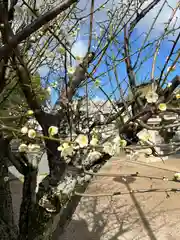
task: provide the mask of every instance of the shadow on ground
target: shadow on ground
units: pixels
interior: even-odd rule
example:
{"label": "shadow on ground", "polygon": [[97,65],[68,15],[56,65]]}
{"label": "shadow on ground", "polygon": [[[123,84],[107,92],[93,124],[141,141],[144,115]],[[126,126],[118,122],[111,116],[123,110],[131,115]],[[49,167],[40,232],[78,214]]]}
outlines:
{"label": "shadow on ground", "polygon": [[[179,193],[157,193],[150,192],[150,193],[137,194],[133,193],[129,194],[111,197],[94,197],[82,198],[80,203],[77,208],[72,220],[66,229],[63,235],[57,235],[56,240],[126,240],[154,240],[158,239],[165,240],[172,240],[179,239],[180,231],[180,216]],[[138,178],[127,178],[125,182],[122,178],[104,177],[96,177],[89,186],[87,190],[88,194],[109,193],[120,191],[130,191],[131,189],[160,188],[164,188],[179,187],[179,183],[161,181],[151,178],[142,179]],[[116,160],[111,161],[101,170],[104,171],[128,174],[138,172],[143,175],[164,176],[171,178],[175,171],[169,170],[175,167],[177,171],[180,167],[180,161],[176,159],[172,161],[166,162],[165,166],[159,163],[155,163],[150,167],[124,161],[120,161]],[[12,192],[14,211],[16,223],[18,223],[19,211],[22,194],[22,184],[19,179],[10,173],[10,179],[14,179],[10,183]],[[162,169],[166,167],[166,171]]]}
{"label": "shadow on ground", "polygon": [[[171,193],[167,194],[165,191],[162,193],[158,193],[152,192],[140,194],[134,193],[111,197],[93,197],[83,198],[76,211],[72,220],[64,233],[58,240],[125,240],[123,239],[132,240],[172,240],[179,239],[180,229],[180,216],[179,193]],[[90,185],[86,193],[94,194],[97,193],[105,193],[117,191],[130,191],[131,189],[160,188],[180,187],[178,183],[163,181],[159,181],[152,178],[150,179],[145,179],[129,178],[124,182],[123,178],[103,177],[97,177]],[[150,167],[137,165],[136,163],[131,163],[115,160],[108,169],[108,172],[133,173],[138,172],[146,176],[148,175],[172,177],[174,173],[173,171],[169,170],[171,164],[166,166],[166,170],[163,170],[163,165],[157,164],[161,168],[156,168],[156,163]],[[176,168],[180,167],[180,163],[176,163]],[[106,171],[106,167],[102,170],[102,171]]]}

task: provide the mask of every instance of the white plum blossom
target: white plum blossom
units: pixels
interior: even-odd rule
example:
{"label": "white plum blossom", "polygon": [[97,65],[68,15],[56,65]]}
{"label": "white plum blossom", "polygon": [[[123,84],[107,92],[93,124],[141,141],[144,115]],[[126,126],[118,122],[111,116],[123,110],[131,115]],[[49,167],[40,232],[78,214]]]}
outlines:
{"label": "white plum blossom", "polygon": [[180,94],[176,94],[176,99],[180,99]]}
{"label": "white plum blossom", "polygon": [[151,91],[147,93],[145,97],[148,103],[156,103],[158,99],[158,94],[156,92],[152,91]]}
{"label": "white plum blossom", "polygon": [[121,138],[118,136],[117,136],[113,139],[113,143],[118,144],[119,146]]}
{"label": "white plum blossom", "polygon": [[31,138],[35,138],[36,136],[36,131],[33,129],[29,129],[28,133],[28,137]]}
{"label": "white plum blossom", "polygon": [[29,129],[25,126],[21,128],[21,133],[23,134],[27,134],[28,130]]}
{"label": "white plum blossom", "polygon": [[35,36],[31,36],[30,39],[30,41],[35,42],[36,41],[36,37]]}
{"label": "white plum blossom", "polygon": [[78,64],[82,63],[83,61],[83,57],[79,56],[76,56],[76,60]]}
{"label": "white plum blossom", "polygon": [[127,141],[123,139],[121,139],[120,142],[120,146],[123,148],[127,146]]}
{"label": "white plum blossom", "polygon": [[19,152],[27,152],[28,150],[28,146],[26,144],[22,143],[21,145],[20,143],[19,149],[18,147]]}
{"label": "white plum blossom", "polygon": [[90,164],[101,158],[102,154],[100,152],[96,151],[92,151],[88,153],[90,154],[87,155],[86,161],[85,159],[85,164]]}
{"label": "white plum blossom", "polygon": [[29,128],[31,126],[33,126],[38,124],[38,123],[34,118],[30,118],[27,123],[28,123]]}
{"label": "white plum blossom", "polygon": [[152,153],[152,149],[151,148],[147,148],[145,152],[147,155],[151,155]]}
{"label": "white plum blossom", "polygon": [[84,176],[84,181],[86,182],[91,181],[89,180],[93,177],[91,175],[87,174]]}
{"label": "white plum blossom", "polygon": [[167,82],[167,87],[171,87],[172,85],[172,83],[170,81],[168,84]]}
{"label": "white plum blossom", "polygon": [[57,52],[61,54],[65,54],[66,51],[65,48],[63,48],[62,46],[57,48]]}
{"label": "white plum blossom", "polygon": [[54,135],[58,134],[58,127],[54,126],[50,126],[48,130],[48,132],[50,136],[54,136]]}
{"label": "white plum blossom", "polygon": [[158,107],[160,111],[166,111],[167,107],[168,106],[164,103],[160,103]]}
{"label": "white plum blossom", "polygon": [[143,141],[146,142],[152,140],[152,138],[148,130],[146,129],[141,130],[139,133],[137,133],[138,138]]}
{"label": "white plum blossom", "polygon": [[78,143],[81,148],[89,146],[88,145],[88,137],[85,135],[82,134],[78,135],[78,136],[75,141]]}
{"label": "white plum blossom", "polygon": [[47,89],[46,90],[49,95],[51,95],[51,91],[52,91],[51,87],[47,87]]}
{"label": "white plum blossom", "polygon": [[114,140],[113,139],[114,144],[118,146],[119,147],[126,147],[127,143],[127,141],[123,139],[122,139],[118,136],[116,136]]}
{"label": "white plum blossom", "polygon": [[96,137],[92,137],[91,142],[90,140],[90,145],[95,146],[98,144],[98,139]]}
{"label": "white plum blossom", "polygon": [[73,146],[68,143],[63,143],[63,144],[59,146],[57,150],[60,151],[61,151],[61,156],[65,158],[66,159],[68,157],[70,157],[74,155],[74,151]]}
{"label": "white plum blossom", "polygon": [[36,144],[29,144],[28,147],[28,151],[31,152],[36,152],[40,151],[40,145]]}
{"label": "white plum blossom", "polygon": [[174,174],[174,180],[176,181],[180,181],[180,172],[178,172]]}
{"label": "white plum blossom", "polygon": [[103,144],[103,152],[108,154],[112,156],[113,156],[115,152],[114,151],[114,146],[111,144],[113,143],[107,142]]}
{"label": "white plum blossom", "polygon": [[68,67],[67,72],[68,70],[68,74],[73,75],[75,71],[75,67]]}
{"label": "white plum blossom", "polygon": [[27,113],[27,115],[31,116],[32,115],[35,113],[31,110],[28,110]]}
{"label": "white plum blossom", "polygon": [[175,71],[176,67],[175,64],[174,66],[170,66],[167,68],[167,72],[171,72]]}

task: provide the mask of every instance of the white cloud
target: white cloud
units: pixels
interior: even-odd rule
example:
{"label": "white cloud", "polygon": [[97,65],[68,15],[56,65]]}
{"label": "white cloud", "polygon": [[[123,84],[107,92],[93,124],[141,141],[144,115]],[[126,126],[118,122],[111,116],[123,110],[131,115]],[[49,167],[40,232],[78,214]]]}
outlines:
{"label": "white cloud", "polygon": [[[154,35],[158,35],[163,32],[165,26],[164,24],[168,22],[169,19],[173,13],[173,10],[177,5],[179,1],[180,0],[167,0],[167,2],[163,8],[160,14],[154,27],[153,34]],[[142,21],[141,20],[137,26],[137,30],[140,32],[145,31],[147,32],[150,28],[161,7],[164,2],[165,1],[160,1],[145,17]],[[180,26],[180,9],[178,9],[174,16],[170,26],[171,26],[176,23],[176,27]],[[147,6],[148,4],[152,2],[153,1],[148,0],[143,4],[143,8]]]}
{"label": "white cloud", "polygon": [[[77,40],[73,45],[71,51],[71,52],[73,55],[73,56],[77,57],[77,56],[82,58],[85,57],[86,54],[88,50],[88,42],[85,40]],[[75,66],[79,65],[79,62],[74,59],[72,59],[72,65]]]}
{"label": "white cloud", "polygon": [[[173,11],[179,2],[179,0],[167,0],[166,3],[161,12],[154,27],[153,34],[157,34],[161,33],[164,29],[164,23],[168,23],[167,22],[172,14]],[[136,28],[139,32],[147,31],[151,26],[161,7],[165,0],[161,0],[143,19],[139,22]],[[106,14],[108,9],[114,11],[116,4],[118,8],[121,8],[122,4],[127,4],[127,0],[109,0],[107,4],[105,5],[105,9],[102,9],[95,14],[94,18],[95,22],[103,21],[107,20],[107,16]],[[80,0],[79,5],[80,9],[85,9],[85,11],[82,11],[81,15],[86,15],[90,10],[90,5],[91,1],[88,1]],[[176,22],[176,27],[180,26],[180,8],[179,8],[173,18],[173,20],[171,26]],[[104,3],[107,1],[103,0],[97,0],[99,1],[95,1],[95,9],[96,9]],[[145,0],[143,6],[142,4],[142,9],[149,5],[154,0]],[[134,0],[135,2],[136,4],[136,0]]]}
{"label": "white cloud", "polygon": [[77,40],[77,42],[75,42],[72,48],[72,51],[71,51],[74,56],[84,57],[86,55],[88,48],[88,46],[87,41],[81,40]]}
{"label": "white cloud", "polygon": [[99,96],[95,96],[95,97],[91,99],[92,101],[97,102],[104,100],[104,98]]}
{"label": "white cloud", "polygon": [[39,69],[39,73],[42,78],[47,76],[48,72],[49,72],[49,68],[45,65],[41,66]]}

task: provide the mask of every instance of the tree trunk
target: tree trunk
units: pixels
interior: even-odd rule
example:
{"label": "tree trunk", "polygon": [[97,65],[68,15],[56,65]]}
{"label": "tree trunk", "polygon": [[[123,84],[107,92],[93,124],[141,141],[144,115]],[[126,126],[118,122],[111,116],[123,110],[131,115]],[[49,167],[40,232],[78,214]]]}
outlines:
{"label": "tree trunk", "polygon": [[[29,172],[25,175],[24,179],[23,190],[23,197],[21,205],[20,213],[19,226],[19,235],[18,240],[50,240],[55,239],[62,234],[64,229],[72,218],[72,216],[81,198],[80,196],[73,195],[69,200],[69,196],[61,202],[58,197],[53,199],[53,194],[51,195],[52,191],[52,187],[50,184],[52,180],[51,176],[47,176],[42,182],[39,187],[38,193],[35,200],[32,196],[34,191],[32,188],[32,182],[35,182],[36,178],[36,173],[33,169],[29,169]],[[84,192],[88,184],[87,183],[83,186],[76,186],[76,190],[79,192]],[[44,198],[45,200],[42,205],[38,203],[41,198]],[[44,196],[47,196],[48,192],[51,198],[49,202],[48,201],[49,198],[45,199]],[[63,206],[66,201],[65,207]],[[56,211],[50,211],[54,209]]]}
{"label": "tree trunk", "polygon": [[14,223],[13,212],[12,198],[11,196],[10,185],[8,179],[8,170],[7,163],[8,159],[6,154],[8,147],[8,141],[2,138],[0,138],[0,239],[5,240],[15,240],[17,236],[17,229]]}
{"label": "tree trunk", "polygon": [[[28,200],[27,195],[27,189],[29,192],[29,185],[27,182],[31,183],[30,182],[30,181],[26,179],[27,183],[24,185],[24,189],[23,191],[26,197],[25,198],[21,205],[21,211],[20,215],[21,215],[19,223],[20,233],[18,239],[19,240],[50,240],[55,239],[62,234],[64,229],[70,221],[75,210],[81,198],[80,196],[72,196],[67,205],[64,209],[62,206],[62,210],[58,213],[52,213],[48,212],[42,207],[38,205],[38,198],[37,201],[34,205]],[[84,191],[86,187],[83,187]]]}
{"label": "tree trunk", "polygon": [[[81,196],[78,196],[74,195],[70,200],[67,205],[63,210],[59,216],[57,216],[57,222],[55,226],[55,230],[53,232],[52,236],[52,240],[57,240],[59,236],[61,236],[63,233],[65,229],[72,219],[72,217],[81,199]],[[77,191],[82,193],[85,192],[86,188],[87,188],[88,184],[83,185],[85,186],[81,186],[75,189],[77,190]]]}

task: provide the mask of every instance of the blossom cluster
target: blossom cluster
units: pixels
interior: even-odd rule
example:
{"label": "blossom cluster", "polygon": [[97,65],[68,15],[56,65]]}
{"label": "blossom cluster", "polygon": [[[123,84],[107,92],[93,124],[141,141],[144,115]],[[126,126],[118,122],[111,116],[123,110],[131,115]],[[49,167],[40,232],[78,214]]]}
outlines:
{"label": "blossom cluster", "polygon": [[152,137],[150,133],[147,129],[142,129],[141,131],[137,133],[137,136],[142,143],[146,143],[152,141]]}
{"label": "blossom cluster", "polygon": [[[23,143],[21,144],[20,145],[18,149],[19,149],[19,152],[33,152],[40,151],[40,146],[37,144],[33,144],[31,143],[27,145],[28,144]],[[21,128],[21,131],[20,131],[22,135],[26,135],[31,139],[35,139],[37,135],[36,131],[35,130],[31,128],[29,130],[29,128],[25,126]]]}
{"label": "blossom cluster", "polygon": [[[79,134],[73,142],[67,141],[63,141],[59,140],[60,144],[57,149],[60,153],[63,158],[68,161],[71,161],[71,158],[75,155],[78,150],[85,149],[87,148],[90,149],[88,157],[89,159],[94,158],[92,159],[100,158],[101,156],[101,152],[108,154],[111,156],[119,152],[120,149],[126,147],[127,143],[126,140],[122,139],[119,136],[115,137],[115,138],[112,142],[108,141],[101,145],[100,145],[98,137],[98,135],[93,132],[93,133],[90,139],[89,139],[87,135]],[[28,145],[24,143],[22,143],[19,147],[19,151],[22,152],[35,151],[39,151],[41,147],[37,144],[32,144],[32,143]],[[23,135],[27,135],[29,138],[34,139],[37,137],[37,132],[33,129],[27,129],[29,128],[25,126],[21,128],[21,132]],[[53,137],[58,135],[58,127],[54,126],[50,126],[48,130],[49,138]]]}
{"label": "blossom cluster", "polygon": [[19,152],[36,152],[40,151],[40,145],[36,144],[31,144],[31,143],[27,145],[28,144],[23,143],[21,144],[20,145],[18,149],[19,149]]}

